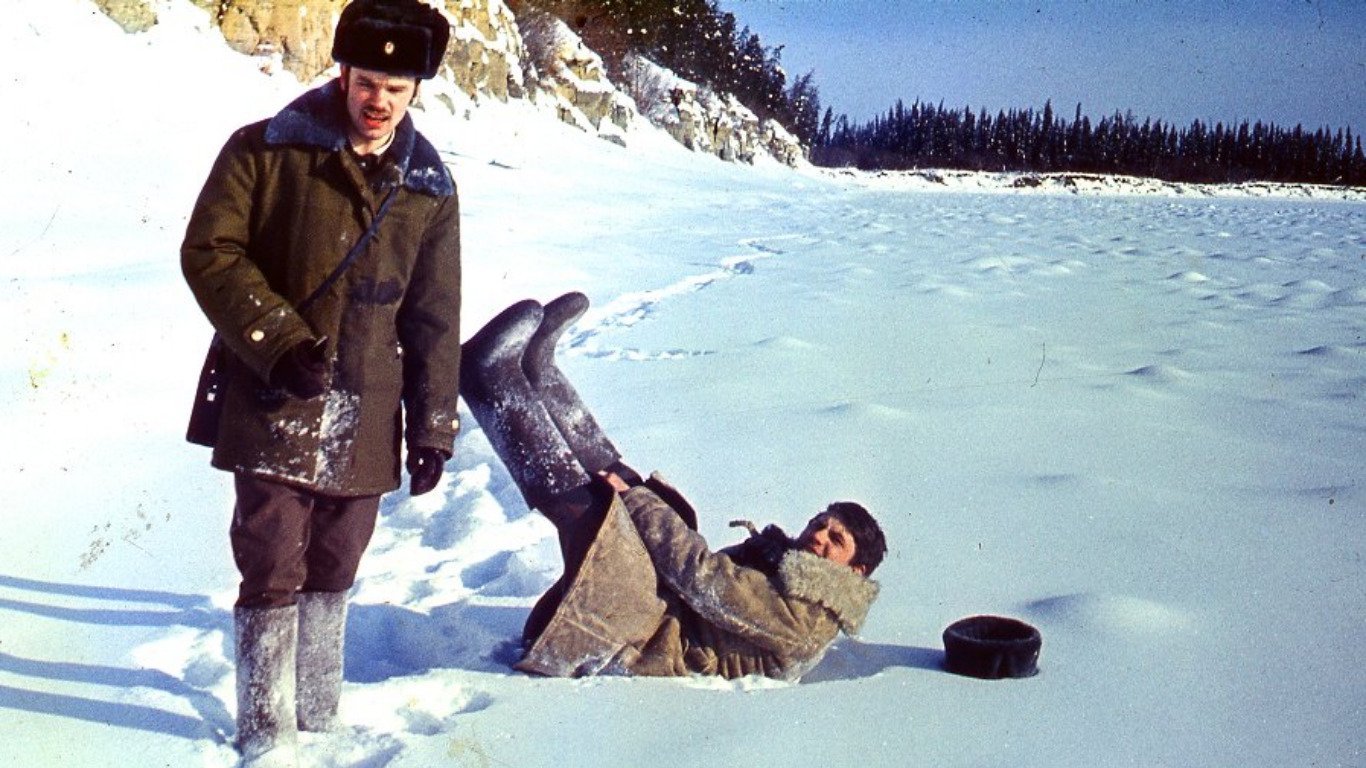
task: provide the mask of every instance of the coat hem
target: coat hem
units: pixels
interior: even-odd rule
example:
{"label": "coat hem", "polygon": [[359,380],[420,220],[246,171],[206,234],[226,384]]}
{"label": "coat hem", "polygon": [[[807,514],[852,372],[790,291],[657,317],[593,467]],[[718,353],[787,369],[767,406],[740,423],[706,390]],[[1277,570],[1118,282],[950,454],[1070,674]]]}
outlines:
{"label": "coat hem", "polygon": [[281,473],[276,473],[258,469],[250,469],[215,459],[210,464],[216,469],[236,475],[243,475],[287,486],[310,493],[335,498],[365,498],[383,495],[401,488],[401,483],[396,483],[373,489],[363,487],[359,489],[353,488],[341,489],[325,487],[306,479]]}

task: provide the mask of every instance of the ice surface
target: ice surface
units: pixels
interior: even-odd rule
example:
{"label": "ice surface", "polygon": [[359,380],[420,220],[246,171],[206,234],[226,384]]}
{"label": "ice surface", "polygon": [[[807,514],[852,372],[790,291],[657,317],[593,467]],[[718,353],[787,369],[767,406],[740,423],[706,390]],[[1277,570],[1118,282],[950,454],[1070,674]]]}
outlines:
{"label": "ice surface", "polygon": [[[883,589],[860,639],[842,641],[801,685],[759,680],[533,679],[509,670],[521,621],[560,567],[551,525],[527,509],[470,417],[442,484],[427,496],[390,495],[352,600],[342,734],[304,736],[304,757],[315,766],[554,765],[811,765],[1031,765],[1362,765],[1363,665],[1366,409],[1366,202],[1320,189],[1204,190],[1099,178],[1020,191],[989,175],[876,176],[729,165],[636,130],[625,150],[580,133],[523,104],[459,105],[456,117],[434,98],[415,118],[451,163],[462,193],[466,336],[511,301],[583,289],[594,303],[560,348],[562,366],[630,462],[662,470],[690,494],[715,545],[735,540],[727,521],[740,517],[796,528],[831,499],[859,499],[884,520],[892,550],[876,576]],[[304,87],[217,46],[199,10],[175,0],[149,34],[126,36],[87,2],[19,0],[0,36],[14,63],[6,92],[20,134],[0,151],[11,182],[0,213],[0,377],[7,500],[0,524],[0,749],[4,766],[232,765],[230,482],[181,437],[208,329],[180,277],[176,254],[187,214],[217,149],[235,127],[270,115]],[[941,629],[962,616],[991,612],[1021,617],[1044,634],[1039,677],[986,683],[939,670]]]}

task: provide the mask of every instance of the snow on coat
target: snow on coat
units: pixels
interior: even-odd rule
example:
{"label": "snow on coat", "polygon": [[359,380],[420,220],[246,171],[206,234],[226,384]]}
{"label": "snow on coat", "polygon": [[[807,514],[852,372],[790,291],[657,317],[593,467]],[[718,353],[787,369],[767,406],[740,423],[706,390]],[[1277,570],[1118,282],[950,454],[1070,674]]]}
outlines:
{"label": "snow on coat", "polygon": [[[460,263],[458,200],[453,180],[430,143],[415,130],[410,114],[404,117],[386,154],[387,173],[377,189],[368,184],[347,145],[344,97],[336,80],[302,95],[273,118],[240,129],[226,142],[196,203],[182,247],[182,268],[196,299],[228,347],[224,412],[213,456],[215,466],[342,496],[376,495],[399,486],[399,441],[451,452],[456,434],[459,359]],[[275,361],[300,341],[325,338],[333,375],[328,393],[302,401],[274,390],[266,384]],[[302,315],[295,309],[336,267],[370,224],[389,190],[396,196],[374,239],[344,275]]]}
{"label": "snow on coat", "polygon": [[604,523],[553,618],[517,667],[525,671],[560,676],[601,674],[670,675],[706,674],[733,678],[754,674],[794,681],[817,664],[839,631],[857,634],[878,591],[878,585],[849,568],[796,549],[785,554],[774,575],[736,564],[724,551],[714,552],[662,497],[678,494],[656,474],[648,484],[614,497]]}

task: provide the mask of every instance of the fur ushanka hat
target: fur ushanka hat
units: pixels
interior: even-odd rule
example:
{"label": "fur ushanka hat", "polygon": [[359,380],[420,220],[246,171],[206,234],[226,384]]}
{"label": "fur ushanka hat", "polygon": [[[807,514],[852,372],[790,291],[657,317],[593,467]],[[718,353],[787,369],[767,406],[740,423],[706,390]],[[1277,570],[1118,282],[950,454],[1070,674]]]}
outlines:
{"label": "fur ushanka hat", "polygon": [[334,36],[332,56],[338,63],[392,75],[427,79],[436,75],[448,44],[450,32],[449,24],[440,11],[418,0],[355,0],[343,9]]}

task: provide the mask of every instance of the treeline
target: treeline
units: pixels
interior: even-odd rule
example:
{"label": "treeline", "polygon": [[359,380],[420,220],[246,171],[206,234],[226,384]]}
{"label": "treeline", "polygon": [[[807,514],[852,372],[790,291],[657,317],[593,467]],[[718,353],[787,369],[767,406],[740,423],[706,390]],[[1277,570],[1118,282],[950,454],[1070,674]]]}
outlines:
{"label": "treeline", "polygon": [[884,115],[858,126],[827,111],[812,147],[813,163],[830,166],[853,166],[865,169],[908,169],[924,167],[998,171],[1112,173],[1200,183],[1238,182],[1255,180],[1366,186],[1366,161],[1360,137],[1347,130],[1288,128],[1261,122],[1210,126],[1198,120],[1183,128],[1150,118],[1140,122],[1131,114],[1114,114],[1093,124],[1078,105],[1073,120],[1057,117],[1049,101],[1040,113],[1030,109],[987,113],[915,102],[908,108],[900,101]]}
{"label": "treeline", "polygon": [[891,170],[927,167],[990,171],[1112,173],[1190,182],[1235,182],[1256,180],[1366,186],[1366,162],[1360,137],[1347,130],[1288,128],[1261,122],[1211,126],[1198,120],[1185,127],[1119,112],[1093,123],[1078,107],[1071,122],[1055,114],[1050,101],[1040,112],[1033,109],[987,112],[916,102],[908,108],[900,101],[884,115],[859,125],[823,106],[811,72],[789,82],[781,64],[782,46],[770,47],[712,0],[507,0],[515,14],[546,12],[564,21],[602,57],[616,83],[627,81],[625,62],[630,54],[642,55],[717,93],[734,95],[761,118],[777,120],[809,147],[813,164]]}
{"label": "treeline", "polygon": [[712,0],[509,0],[509,5],[519,17],[528,11],[550,13],[563,21],[603,58],[611,76],[620,84],[626,79],[624,63],[630,54],[638,54],[674,71],[677,75],[722,94],[732,94],[760,118],[777,120],[809,147],[816,141],[822,114],[818,90],[810,73],[789,82],[781,64],[781,47],[768,47],[749,27],[739,27],[735,15],[720,10]]}

